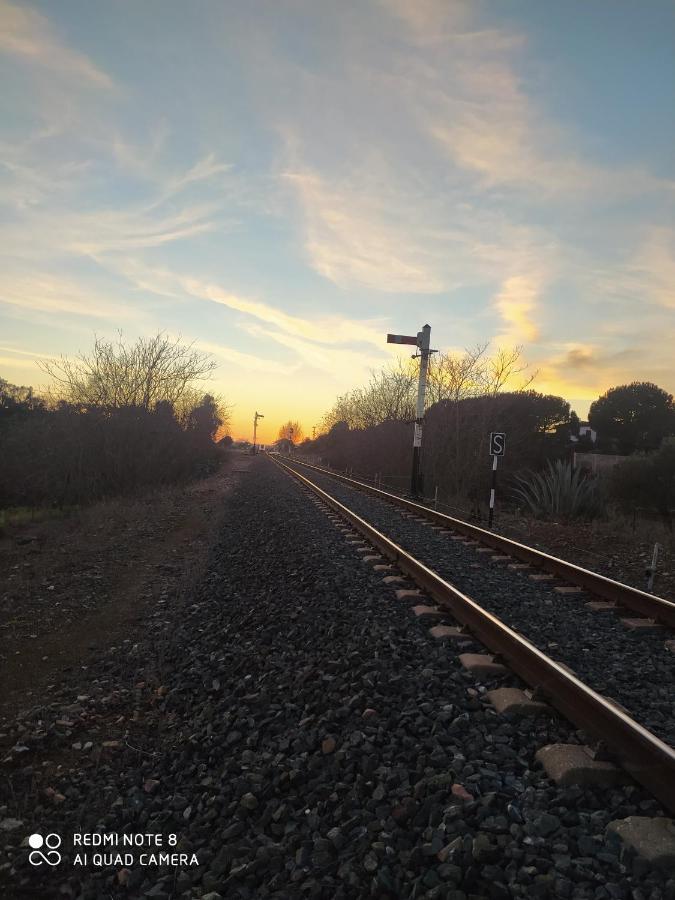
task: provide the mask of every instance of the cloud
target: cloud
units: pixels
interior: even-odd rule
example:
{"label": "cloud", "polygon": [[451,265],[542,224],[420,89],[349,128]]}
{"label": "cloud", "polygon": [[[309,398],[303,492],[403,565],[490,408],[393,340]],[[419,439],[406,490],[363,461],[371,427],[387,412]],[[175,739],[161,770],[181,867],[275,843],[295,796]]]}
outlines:
{"label": "cloud", "polygon": [[36,361],[32,359],[26,359],[11,357],[0,356],[0,365],[10,368],[19,369],[25,369],[34,372],[36,371]]}
{"label": "cloud", "polygon": [[207,156],[200,160],[186,172],[170,180],[167,186],[167,195],[173,195],[183,190],[187,186],[199,182],[211,180],[215,176],[232,170],[232,165],[228,163],[219,162],[214,153],[209,153]]}
{"label": "cloud", "polygon": [[198,182],[205,182],[230,168],[226,164],[217,162],[213,156],[206,157],[181,174],[169,176],[155,186],[150,200],[121,206],[111,197],[106,206],[101,202],[92,210],[85,201],[88,185],[100,191],[101,178],[87,161],[60,163],[33,161],[17,162],[18,149],[0,144],[0,172],[3,167],[12,175],[4,201],[14,213],[4,232],[4,251],[12,256],[43,261],[50,258],[100,257],[157,247],[232,226],[232,218],[224,219],[222,196],[210,201],[180,201],[178,197],[187,187]]}
{"label": "cloud", "polygon": [[609,333],[597,335],[593,342],[565,342],[540,348],[532,362],[539,367],[535,385],[536,389],[561,395],[579,401],[591,402],[611,387],[636,381],[651,381],[671,391],[675,388],[672,378],[672,354],[667,342],[655,342],[653,333],[648,329],[641,331],[638,325],[628,340]]}
{"label": "cloud", "polygon": [[239,351],[233,348],[224,346],[216,343],[201,340],[197,340],[194,345],[199,349],[212,355],[245,371],[284,375],[291,375],[298,371],[298,364],[288,364]]}
{"label": "cloud", "polygon": [[288,314],[266,303],[237,296],[216,285],[204,283],[196,279],[187,277],[177,277],[188,294],[218,303],[245,314],[267,324],[274,325],[282,333],[323,344],[333,344],[366,342],[381,349],[384,341],[384,326],[378,327],[369,320],[362,321],[349,319],[338,316],[323,316],[310,320]]}
{"label": "cloud", "polygon": [[58,37],[47,18],[32,9],[0,0],[0,50],[19,58],[33,65],[76,80],[80,87],[84,82],[96,87],[109,90],[115,87],[112,79],[85,56],[66,46]]}
{"label": "cloud", "polygon": [[592,346],[582,346],[569,350],[564,359],[564,366],[575,371],[582,369],[587,370],[598,366],[600,362]]}
{"label": "cloud", "polygon": [[[406,60],[410,102],[416,104],[418,125],[442,150],[447,160],[464,172],[476,175],[481,190],[506,188],[571,204],[591,193],[609,199],[648,192],[675,191],[675,180],[655,177],[642,166],[605,167],[583,158],[576,149],[579,135],[557,123],[529,93],[519,71],[528,40],[525,34],[506,27],[500,29],[475,27],[482,14],[477,4],[436,0],[408,3],[403,0],[380,0],[390,13],[408,25],[408,36],[416,52]],[[421,61],[419,46],[433,49],[433,58]]]}
{"label": "cloud", "polygon": [[438,293],[443,289],[444,280],[437,271],[433,253],[424,248],[424,229],[415,237],[410,226],[411,207],[401,211],[403,198],[370,192],[365,185],[350,184],[348,180],[330,183],[314,172],[284,172],[284,177],[298,191],[305,220],[305,249],[312,266],[317,272],[341,287],[347,288],[360,285],[390,292]]}
{"label": "cloud", "polygon": [[[0,352],[3,352],[15,354],[22,356],[27,356],[36,359],[55,359],[58,358],[47,354],[39,353],[15,347],[16,346],[0,346]],[[17,365],[18,361],[16,361]]]}
{"label": "cloud", "polygon": [[[542,224],[527,226],[490,189],[506,182],[531,182],[533,167],[542,161],[534,136],[535,118],[514,74],[510,56],[523,45],[522,36],[496,30],[470,30],[469,5],[440,3],[410,4],[384,1],[385,8],[411,30],[411,44],[397,36],[394,51],[375,45],[366,57],[357,36],[338,34],[347,60],[337,79],[331,69],[304,71],[277,61],[276,80],[287,82],[298,102],[291,108],[269,110],[285,146],[280,175],[300,203],[302,246],[311,268],[344,290],[363,288],[396,294],[439,294],[518,273],[511,260],[537,244],[546,258],[555,239]],[[537,178],[549,190],[552,170],[556,167],[577,183],[588,174],[573,162],[562,164],[559,151]],[[444,38],[428,57],[418,45],[426,29],[438,36],[441,21]],[[507,258],[506,270],[495,265],[496,257]]]}
{"label": "cloud", "polygon": [[664,227],[654,227],[649,230],[635,256],[628,266],[628,273],[634,283],[634,289],[642,289],[651,301],[667,309],[675,309],[675,230]]}
{"label": "cloud", "polygon": [[458,29],[466,27],[470,19],[470,4],[461,0],[416,0],[412,3],[407,0],[379,0],[380,5],[410,28],[418,42],[424,45],[443,43],[456,34]]}
{"label": "cloud", "polygon": [[566,136],[539,113],[525,93],[509,59],[503,57],[503,45],[481,47],[477,59],[474,47],[464,56],[454,57],[450,64],[452,93],[441,83],[429,91],[427,126],[429,132],[457,167],[478,174],[485,189],[506,185],[557,195],[570,189],[584,190],[605,180],[603,172],[565,152]]}
{"label": "cloud", "polygon": [[539,337],[539,329],[533,319],[533,315],[536,311],[538,298],[540,293],[540,285],[537,279],[531,276],[520,275],[507,278],[502,285],[501,289],[494,300],[494,306],[507,328],[496,341],[514,344],[537,341]]}
{"label": "cloud", "polygon": [[258,356],[200,341],[199,346],[247,369],[288,374],[299,370],[299,361],[319,370],[344,377],[347,372],[352,379],[360,371],[363,375],[373,360],[372,350],[367,354],[351,348],[362,343],[377,349],[383,362],[392,350],[386,344],[387,323],[370,320],[359,320],[337,315],[319,316],[311,319],[289,314],[268,303],[240,296],[219,286],[166,270],[157,270],[123,259],[121,265],[115,269],[143,289],[164,296],[179,298],[183,295],[219,304],[246,316],[240,327],[252,336],[270,340],[292,351],[297,361],[289,364],[263,359]]}
{"label": "cloud", "polygon": [[368,372],[368,358],[362,353],[352,350],[317,344],[286,333],[271,330],[255,324],[245,326],[245,330],[254,336],[267,338],[293,351],[297,358],[310,368],[330,374],[336,379],[342,381],[346,379],[351,382],[355,378],[363,378]]}
{"label": "cloud", "polygon": [[176,213],[152,216],[140,209],[100,210],[93,212],[73,212],[55,209],[41,210],[5,229],[5,250],[14,257],[39,262],[57,259],[98,258],[113,254],[157,247],[212,231],[217,225],[214,217],[215,207],[206,205],[188,206]]}
{"label": "cloud", "polygon": [[81,282],[57,277],[50,273],[13,276],[5,273],[0,280],[0,302],[23,309],[60,315],[67,314],[112,321],[136,319],[139,313],[132,307],[101,295],[98,291],[89,288]]}

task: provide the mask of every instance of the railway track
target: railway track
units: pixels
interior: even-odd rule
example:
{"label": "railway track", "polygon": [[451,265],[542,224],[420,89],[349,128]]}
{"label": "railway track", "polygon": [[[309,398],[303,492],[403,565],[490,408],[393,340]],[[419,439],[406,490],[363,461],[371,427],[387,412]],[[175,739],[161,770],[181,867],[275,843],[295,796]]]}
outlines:
{"label": "railway track", "polygon": [[[675,813],[675,751],[671,745],[639,722],[614,698],[609,698],[591,687],[583,677],[559,660],[554,659],[522,633],[524,629],[511,627],[440,573],[427,561],[421,559],[373,522],[372,510],[365,511],[364,499],[357,492],[364,492],[377,500],[395,504],[397,509],[417,515],[425,522],[444,526],[471,538],[479,537],[485,546],[498,552],[498,561],[506,562],[504,551],[509,548],[508,559],[536,559],[541,568],[554,567],[555,574],[604,598],[621,598],[622,605],[643,612],[648,609],[653,619],[675,625],[672,615],[675,604],[631,588],[499,536],[345,477],[303,464],[313,478],[276,458],[276,463],[330,509],[344,520],[391,564],[407,576],[444,611],[448,613],[459,627],[447,626],[435,635],[471,636],[495,654],[490,663],[502,662],[534,690],[536,699],[543,698],[596,742],[597,759],[612,757],[637,781],[646,787],[671,811]],[[446,534],[436,536],[448,543]],[[328,490],[327,480],[336,486]],[[387,516],[380,511],[380,521]],[[634,680],[640,673],[630,675]]]}
{"label": "railway track", "polygon": [[[413,515],[418,516],[436,525],[450,529],[514,559],[562,579],[572,585],[580,587],[614,606],[618,612],[623,609],[635,612],[647,619],[643,626],[658,622],[675,629],[675,603],[635,588],[462,520],[439,512],[423,505],[327,469],[294,460],[292,465],[299,465],[385,501]],[[632,627],[640,628],[640,623],[636,620]]]}

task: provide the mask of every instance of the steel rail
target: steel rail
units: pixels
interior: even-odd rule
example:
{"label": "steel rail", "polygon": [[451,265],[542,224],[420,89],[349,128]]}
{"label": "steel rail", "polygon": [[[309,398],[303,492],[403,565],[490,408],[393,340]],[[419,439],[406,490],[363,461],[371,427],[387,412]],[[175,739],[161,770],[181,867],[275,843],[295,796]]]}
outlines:
{"label": "steel rail", "polygon": [[612,579],[488,530],[429,508],[423,505],[377,488],[357,480],[305,462],[294,459],[293,462],[333,478],[430,520],[434,523],[455,530],[473,538],[494,549],[545,570],[606,600],[639,613],[675,629],[675,603]]}
{"label": "steel rail", "polygon": [[272,457],[279,467],[291,475],[349,522],[360,533],[437,602],[450,610],[454,618],[469,630],[473,636],[499,657],[530,686],[537,689],[563,716],[598,740],[606,743],[622,767],[675,814],[675,750],[633,719],[612,702],[596,692],[518,633],[480,606],[313,482],[292,467]]}

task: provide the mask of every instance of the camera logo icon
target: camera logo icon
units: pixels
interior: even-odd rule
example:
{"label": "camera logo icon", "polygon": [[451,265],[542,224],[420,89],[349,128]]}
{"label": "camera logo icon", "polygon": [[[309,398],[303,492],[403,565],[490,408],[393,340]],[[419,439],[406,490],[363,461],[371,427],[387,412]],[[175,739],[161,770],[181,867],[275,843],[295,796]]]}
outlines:
{"label": "camera logo icon", "polygon": [[[60,853],[57,848],[61,846],[62,841],[60,836],[55,833],[47,834],[44,838],[41,834],[35,833],[29,836],[28,841],[29,845],[32,849],[29,855],[29,862],[34,866],[39,866],[45,863],[51,866],[55,866],[59,864],[62,858]],[[42,851],[43,846],[47,848],[46,852]]]}

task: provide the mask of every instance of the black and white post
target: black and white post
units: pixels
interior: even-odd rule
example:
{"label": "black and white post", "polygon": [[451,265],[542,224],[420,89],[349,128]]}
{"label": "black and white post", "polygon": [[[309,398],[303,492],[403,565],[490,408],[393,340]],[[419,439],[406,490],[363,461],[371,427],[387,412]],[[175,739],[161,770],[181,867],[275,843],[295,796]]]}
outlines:
{"label": "black and white post", "polygon": [[424,418],[426,386],[430,352],[430,325],[425,325],[417,335],[420,360],[416,414],[413,442],[413,455],[411,479],[411,493],[414,498],[422,495],[421,457],[422,435]]}
{"label": "black and white post", "polygon": [[488,527],[492,528],[493,523],[496,485],[498,460],[500,456],[503,456],[505,451],[505,433],[501,432],[491,432],[489,445],[492,458],[492,478],[490,494],[489,507]]}
{"label": "black and white post", "polygon": [[422,496],[421,457],[422,434],[425,404],[425,398],[429,358],[434,351],[430,350],[430,327],[427,323],[416,336],[387,334],[387,343],[405,344],[416,345],[419,351],[420,364],[416,410],[416,417],[413,441],[413,452],[411,482],[411,496],[416,497]]}

